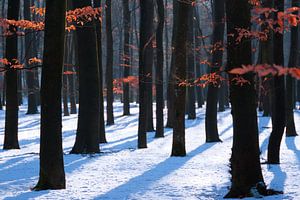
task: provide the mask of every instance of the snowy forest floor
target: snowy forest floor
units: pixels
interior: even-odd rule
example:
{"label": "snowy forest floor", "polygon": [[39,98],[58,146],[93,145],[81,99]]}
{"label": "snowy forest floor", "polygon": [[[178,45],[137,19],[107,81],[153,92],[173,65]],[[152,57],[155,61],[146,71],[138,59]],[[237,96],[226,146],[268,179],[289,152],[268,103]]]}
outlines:
{"label": "snowy forest floor", "polygon": [[[172,129],[165,129],[165,138],[154,139],[154,133],[148,133],[148,149],[137,150],[138,105],[131,104],[131,116],[122,116],[122,107],[121,103],[116,103],[114,108],[115,120],[115,125],[106,127],[108,143],[101,145],[101,153],[94,155],[70,155],[69,153],[74,143],[77,123],[77,115],[63,117],[63,140],[65,169],[66,173],[67,189],[63,190],[33,192],[29,189],[37,183],[39,170],[39,115],[25,115],[26,111],[25,105],[20,108],[19,131],[20,150],[0,151],[0,199],[101,199],[120,200],[124,199],[155,200],[171,200],[184,199],[188,200],[199,199],[221,199],[226,193],[230,185],[230,177],[228,164],[231,152],[232,138],[232,123],[230,109],[218,114],[219,133],[223,143],[205,144],[205,129],[204,125],[205,109],[197,109],[197,120],[186,120],[186,145],[188,156],[181,158],[170,157],[172,138]],[[283,137],[281,149],[281,165],[262,165],[263,173],[266,184],[271,188],[284,191],[283,195],[267,197],[264,199],[300,199],[300,137],[288,138]],[[271,130],[270,118],[262,117],[260,112],[258,119],[260,134],[261,162],[265,161],[269,135]],[[4,111],[0,111],[0,146],[3,147],[4,121]],[[298,132],[300,130],[300,112],[295,110],[295,120]]]}

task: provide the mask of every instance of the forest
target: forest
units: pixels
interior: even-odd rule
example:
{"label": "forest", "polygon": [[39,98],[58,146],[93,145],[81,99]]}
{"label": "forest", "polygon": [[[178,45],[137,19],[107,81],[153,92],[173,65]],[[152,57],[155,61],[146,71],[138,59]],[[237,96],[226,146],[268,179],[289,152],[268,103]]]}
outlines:
{"label": "forest", "polygon": [[291,199],[300,199],[300,140],[297,132],[300,126],[300,0],[48,0],[0,0],[0,199],[129,199],[178,200],[238,198]]}

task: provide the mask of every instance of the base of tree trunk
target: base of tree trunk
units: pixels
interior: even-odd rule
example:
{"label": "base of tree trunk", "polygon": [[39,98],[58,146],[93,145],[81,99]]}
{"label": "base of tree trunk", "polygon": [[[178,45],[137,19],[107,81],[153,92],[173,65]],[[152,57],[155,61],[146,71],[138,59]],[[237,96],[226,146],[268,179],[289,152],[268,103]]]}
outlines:
{"label": "base of tree trunk", "polygon": [[215,139],[208,139],[207,138],[206,143],[210,143],[223,142],[221,139],[217,138]]}
{"label": "base of tree trunk", "polygon": [[224,196],[225,200],[227,198],[242,198],[251,197],[258,198],[262,198],[265,196],[269,196],[283,194],[283,192],[282,191],[278,191],[271,189],[267,189],[264,183],[257,183],[255,187],[250,188],[248,192],[245,193],[240,191],[241,190],[234,189],[236,188],[231,188],[229,192]]}
{"label": "base of tree trunk", "polygon": [[55,190],[66,189],[66,188],[65,184],[54,185],[46,184],[45,184],[38,182],[38,184],[30,190],[35,191],[50,190]]}
{"label": "base of tree trunk", "polygon": [[290,133],[286,132],[286,137],[295,137],[299,135],[295,132],[288,132]]}

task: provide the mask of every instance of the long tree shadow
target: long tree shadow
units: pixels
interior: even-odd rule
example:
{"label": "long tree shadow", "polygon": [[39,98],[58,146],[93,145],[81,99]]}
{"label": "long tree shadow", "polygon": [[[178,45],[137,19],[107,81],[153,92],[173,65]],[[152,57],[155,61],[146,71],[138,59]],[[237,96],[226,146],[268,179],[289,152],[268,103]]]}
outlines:
{"label": "long tree shadow", "polygon": [[212,147],[219,143],[205,143],[189,153],[187,157],[171,157],[162,162],[158,164],[153,168],[149,170],[138,176],[131,179],[127,182],[95,198],[96,199],[103,199],[107,198],[114,199],[125,199],[131,195],[136,193],[143,194],[147,191],[152,184],[176,170],[183,166],[183,165],[194,157],[202,153]]}
{"label": "long tree shadow", "polygon": [[286,140],[285,140],[287,148],[290,150],[294,151],[294,152],[297,157],[299,163],[300,161],[300,151],[297,147],[296,145],[296,141],[294,141],[298,138],[294,137],[286,137]]}
{"label": "long tree shadow", "polygon": [[287,174],[286,173],[282,171],[281,167],[278,165],[269,165],[268,167],[268,171],[272,172],[274,176],[274,177],[270,183],[270,188],[272,188],[278,191],[284,191],[284,186],[287,176]]}

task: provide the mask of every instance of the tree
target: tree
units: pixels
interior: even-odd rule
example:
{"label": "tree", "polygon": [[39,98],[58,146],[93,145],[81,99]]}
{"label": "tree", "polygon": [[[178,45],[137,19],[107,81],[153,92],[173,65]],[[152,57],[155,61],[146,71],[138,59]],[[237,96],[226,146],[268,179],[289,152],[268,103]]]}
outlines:
{"label": "tree", "polygon": [[152,69],[153,60],[152,62],[152,51],[153,53],[152,46],[152,34],[153,13],[153,0],[149,0],[145,1],[141,1],[140,4],[141,21],[140,22],[140,33],[139,56],[139,114],[138,137],[138,148],[147,148],[147,139],[146,135],[147,129],[147,119],[149,110],[148,108],[149,100],[147,88],[148,82],[152,77],[147,76],[148,69]]}
{"label": "tree", "polygon": [[158,25],[156,33],[156,40],[157,48],[156,50],[157,54],[156,75],[156,132],[155,137],[163,137],[164,135],[164,121],[163,117],[164,117],[163,113],[164,105],[164,100],[163,93],[164,95],[163,84],[163,73],[164,59],[163,42],[163,38],[164,18],[164,4],[163,0],[157,0],[158,21]]}
{"label": "tree", "polygon": [[[229,198],[236,198],[245,197],[249,195],[253,195],[253,189],[256,190],[261,186],[265,191],[265,186],[262,174],[259,157],[258,127],[257,123],[256,102],[256,95],[253,74],[247,74],[241,77],[245,79],[249,82],[249,84],[241,85],[236,81],[239,77],[235,75],[229,75],[230,87],[230,99],[232,108],[233,128],[233,140],[232,153],[230,161],[231,168],[232,182],[229,193],[224,197]],[[250,5],[247,0],[226,0],[227,28],[227,43],[228,59],[227,57],[228,71],[244,64],[251,64],[251,41],[244,39],[239,43],[235,42],[238,35],[236,28],[241,28],[250,29],[251,25],[250,20],[251,16],[250,11]]]}
{"label": "tree", "polygon": [[[213,21],[214,25],[212,39],[212,46],[216,46],[212,56],[212,65],[209,69],[210,73],[218,73],[222,65],[223,52],[222,48],[223,44],[224,32],[225,25],[224,20],[225,13],[224,0],[213,0]],[[209,83],[208,87],[207,96],[207,101],[205,117],[205,122],[206,142],[219,142],[221,141],[219,137],[217,123],[217,106],[218,100],[219,86],[213,83]]]}
{"label": "tree", "polygon": [[106,27],[107,45],[106,43],[107,50],[106,69],[106,76],[107,96],[107,125],[112,125],[114,124],[113,105],[113,100],[114,102],[113,95],[113,38],[112,31],[111,12],[111,0],[106,0],[106,6],[105,10],[106,14]]}
{"label": "tree", "polygon": [[[78,49],[79,73],[79,110],[77,130],[75,143],[72,149],[71,153],[75,154],[86,153],[100,153],[99,144],[99,130],[100,114],[99,73],[99,69],[97,49],[97,45],[95,25],[94,21],[90,21],[76,29]],[[73,3],[74,8],[82,8],[87,6],[91,6],[91,1],[89,0],[80,1],[74,0]]]}
{"label": "tree", "polygon": [[[98,53],[98,62],[99,68],[98,66],[99,72],[99,81],[100,105],[100,122],[99,127],[100,139],[100,143],[107,143],[105,130],[104,113],[104,107],[103,88],[103,75],[102,56],[102,25],[100,19],[96,24],[97,41]],[[101,7],[101,0],[96,0],[98,1],[94,1],[94,7]]]}
{"label": "tree", "polygon": [[[129,50],[130,28],[130,21],[131,21],[130,17],[129,4],[129,0],[123,0],[123,13],[124,33],[124,48],[123,52],[124,70],[124,79],[128,78],[130,71],[130,54]],[[130,110],[129,83],[127,82],[123,82],[123,114],[126,115],[130,115]]]}
{"label": "tree", "polygon": [[[294,114],[294,103],[295,83],[296,83],[294,79],[291,75],[287,75],[286,80],[286,136],[296,136],[298,135],[296,131],[295,125]],[[299,46],[298,41],[299,43],[298,33],[299,29],[298,26],[292,27],[291,28],[291,38],[290,53],[288,65],[289,68],[297,66],[298,62],[298,54]],[[300,1],[298,0],[292,0],[292,7],[296,7],[300,6]],[[297,14],[297,11],[296,13],[293,14]]]}
{"label": "tree", "polygon": [[176,79],[174,85],[175,90],[174,93],[174,120],[177,122],[173,124],[173,135],[172,152],[171,156],[186,156],[185,141],[185,102],[186,88],[180,84],[181,82],[186,79],[186,75],[187,65],[186,61],[187,57],[187,39],[188,21],[189,17],[188,16],[191,11],[191,4],[179,1],[178,4],[178,9],[175,14],[177,15],[177,19],[174,25],[177,27],[174,38],[175,39],[174,46],[174,55],[175,75]]}
{"label": "tree", "polygon": [[[9,26],[9,31],[12,32],[12,35],[7,37],[6,40],[5,56],[12,65],[6,65],[5,81],[6,85],[6,101],[5,121],[4,144],[3,149],[19,149],[18,136],[18,89],[17,85],[18,77],[17,70],[12,67],[19,62],[15,61],[18,57],[18,49],[17,28],[13,26]],[[18,20],[19,13],[20,1],[18,0],[9,0],[8,2],[7,15],[7,19]]]}
{"label": "tree", "polygon": [[45,28],[44,51],[41,85],[41,131],[40,154],[40,166],[39,181],[33,190],[60,189],[65,189],[65,177],[62,144],[62,119],[61,98],[62,78],[64,49],[65,29],[66,1],[56,0],[47,0],[46,3]]}
{"label": "tree", "polygon": [[[270,164],[279,164],[280,160],[279,158],[280,150],[280,145],[284,132],[286,119],[285,118],[285,89],[284,76],[274,76],[272,83],[272,99],[271,106],[272,110],[271,114],[272,122],[272,130],[269,141],[268,148],[268,155],[267,162]],[[285,65],[284,64],[283,43],[283,37],[282,33],[276,32],[274,33],[273,42],[274,47],[273,50],[274,60],[274,64],[281,66]],[[278,12],[275,13],[275,17],[276,19],[279,12],[284,10],[284,0],[274,0],[275,9],[278,9]]]}
{"label": "tree", "polygon": [[[27,114],[37,114],[38,112],[37,105],[36,92],[35,83],[35,79],[34,74],[36,70],[27,70],[26,73],[26,80],[28,91],[28,105]],[[30,30],[25,30],[25,50],[26,48],[25,56],[25,60],[29,60],[30,58],[34,57],[33,50],[34,50],[33,45],[33,40],[34,38],[30,32]],[[31,1],[27,1],[25,0],[24,3],[24,19],[27,20],[31,20],[30,8],[31,6]]]}

